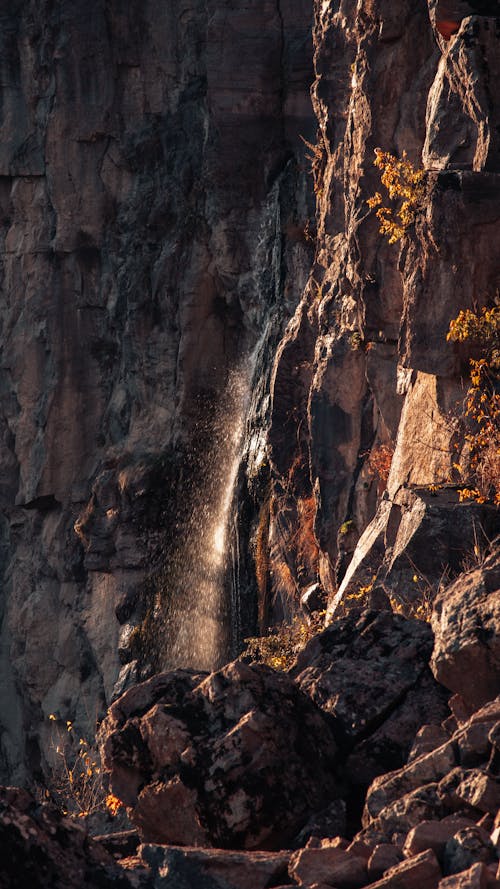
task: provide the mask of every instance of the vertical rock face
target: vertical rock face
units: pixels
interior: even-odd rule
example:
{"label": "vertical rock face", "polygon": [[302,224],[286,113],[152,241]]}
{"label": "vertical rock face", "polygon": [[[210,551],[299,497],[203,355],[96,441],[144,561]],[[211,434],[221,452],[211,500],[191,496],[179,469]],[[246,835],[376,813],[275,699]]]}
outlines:
{"label": "vertical rock face", "polygon": [[311,138],[311,4],[305,0],[261,0],[252,4],[191,0],[178,4],[98,2],[91,5],[72,0],[54,5],[48,2],[13,3],[1,13],[0,168],[1,335],[0,464],[1,525],[0,775],[18,782],[37,768],[51,740],[43,726],[49,713],[91,725],[109,699],[120,668],[118,653],[119,620],[129,621],[142,597],[143,583],[175,525],[172,510],[176,482],[181,474],[185,492],[209,449],[216,405],[224,397],[232,373],[249,356],[266,329],[275,339],[298,300],[310,266],[307,226],[312,207],[301,136]]}
{"label": "vertical rock face", "polygon": [[[482,519],[458,501],[453,464],[459,453],[453,416],[460,414],[467,388],[467,357],[445,340],[450,320],[472,305],[492,306],[499,289],[498,243],[499,221],[497,108],[499,40],[497,3],[366,3],[315,3],[315,81],[312,92],[319,129],[314,161],[318,238],[313,269],[302,301],[279,348],[274,372],[270,447],[275,477],[269,536],[271,564],[277,574],[280,561],[288,560],[296,583],[290,586],[291,611],[308,583],[319,579],[330,599],[331,613],[345,594],[390,578],[395,556],[399,557],[398,593],[412,599],[412,575],[421,581],[419,560],[428,544],[413,549],[414,565],[402,551],[424,520],[427,541],[444,530],[447,521],[464,529],[461,551],[473,548]],[[380,221],[365,202],[381,189],[380,173],[373,164],[376,147],[401,158],[405,151],[414,168],[424,170],[425,195],[414,223],[407,228],[402,239],[391,245],[379,232]],[[296,545],[298,506],[302,497],[313,497],[315,559],[302,579]],[[498,511],[491,507],[487,517],[488,537],[498,531]],[[427,490],[418,507],[412,490]],[[446,565],[441,563],[430,579],[434,584]],[[425,508],[429,485],[435,499]],[[350,562],[347,582],[336,592]],[[439,485],[451,488],[439,494]]]}

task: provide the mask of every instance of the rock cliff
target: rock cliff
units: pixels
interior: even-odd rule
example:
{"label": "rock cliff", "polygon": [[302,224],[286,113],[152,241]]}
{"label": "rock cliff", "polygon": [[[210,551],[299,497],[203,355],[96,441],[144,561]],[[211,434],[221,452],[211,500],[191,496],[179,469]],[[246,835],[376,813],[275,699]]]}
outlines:
{"label": "rock cliff", "polygon": [[[192,566],[183,591],[173,566],[162,584],[173,597],[196,599],[195,588],[212,567],[201,556],[226,496],[227,473],[237,447],[226,429],[243,413],[259,348],[272,353],[306,282],[311,260],[309,234],[314,207],[301,137],[313,139],[314,119],[308,91],[312,77],[311,3],[269,0],[248,5],[196,0],[178,4],[98,2],[91,5],[75,0],[56,4],[25,1],[2,5],[1,26],[0,205],[1,297],[1,595],[0,775],[18,781],[38,769],[50,743],[46,719],[51,712],[91,731],[110,700],[122,663],[134,659],[129,637],[148,611],[151,575],[162,575],[166,563]],[[153,645],[157,658],[169,648],[160,641]],[[219,660],[230,643],[221,635]]]}

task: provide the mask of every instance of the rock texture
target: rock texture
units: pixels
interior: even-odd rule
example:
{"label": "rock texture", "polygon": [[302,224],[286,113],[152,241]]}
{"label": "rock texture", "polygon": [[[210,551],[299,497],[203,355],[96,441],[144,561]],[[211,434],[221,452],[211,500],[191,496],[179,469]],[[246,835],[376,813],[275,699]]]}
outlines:
{"label": "rock texture", "polygon": [[[0,218],[1,287],[0,536],[2,583],[0,774],[19,781],[39,770],[51,741],[42,725],[50,712],[75,721],[88,735],[109,702],[121,666],[118,652],[120,621],[139,625],[147,610],[144,583],[152,571],[163,571],[167,548],[172,569],[164,584],[176,595],[175,561],[197,565],[198,558],[178,552],[179,543],[214,519],[210,510],[225,498],[226,464],[234,458],[234,441],[218,424],[218,410],[243,416],[258,341],[270,351],[298,300],[311,263],[306,227],[313,208],[301,137],[312,138],[313,120],[308,91],[312,75],[311,4],[302,0],[260,0],[254,4],[192,0],[178,5],[141,2],[111,4],[100,0],[89,9],[82,1],[28,2],[7,6],[1,13]],[[130,662],[136,655],[121,633],[120,658]],[[186,582],[190,590],[201,580],[194,569]],[[232,384],[242,371],[245,391]],[[182,480],[181,509],[175,485]]]}
{"label": "rock texture", "polygon": [[[162,673],[127,692],[112,706],[100,730],[103,760],[111,791],[127,805],[130,817],[145,842],[255,849],[285,848],[313,812],[320,810],[336,796],[335,766],[336,744],[334,734],[326,718],[285,674],[281,675],[264,666],[251,666],[238,661],[204,678],[189,672]],[[282,772],[286,763],[286,781]]]}

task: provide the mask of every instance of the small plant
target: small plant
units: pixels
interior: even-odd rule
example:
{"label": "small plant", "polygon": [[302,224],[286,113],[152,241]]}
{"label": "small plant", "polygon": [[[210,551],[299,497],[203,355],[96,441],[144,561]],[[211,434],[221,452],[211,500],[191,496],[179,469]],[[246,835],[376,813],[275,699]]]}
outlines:
{"label": "small plant", "polygon": [[54,755],[53,768],[44,797],[50,799],[60,810],[63,814],[79,818],[83,818],[95,813],[107,811],[114,817],[122,805],[121,801],[111,794],[106,795],[102,783],[100,760],[98,750],[84,738],[77,738],[72,721],[60,722],[54,714],[49,714],[49,720],[54,726],[53,732],[52,749]]}
{"label": "small plant", "polygon": [[290,624],[284,623],[274,628],[266,636],[246,638],[247,646],[242,656],[250,657],[254,662],[264,663],[278,671],[286,671],[290,669],[299,653],[314,635],[316,635],[324,629],[324,623],[325,611],[316,613],[307,620],[303,617],[295,616]]}
{"label": "small plant", "polygon": [[394,452],[392,445],[378,445],[370,451],[367,459],[367,463],[370,470],[377,478],[379,482],[379,494],[383,493],[386,487],[389,476],[391,466]]}
{"label": "small plant", "polygon": [[480,349],[481,357],[469,359],[471,384],[467,392],[462,418],[464,429],[464,437],[467,448],[460,462],[452,464],[465,484],[458,492],[460,501],[473,500],[481,504],[490,499],[500,506],[500,395],[498,391],[500,384],[500,305],[490,308],[483,307],[480,311],[463,310],[450,323],[447,339],[461,343],[469,341]]}
{"label": "small plant", "polygon": [[381,183],[386,189],[392,206],[382,206],[383,199],[379,191],[366,201],[370,209],[378,207],[376,215],[380,222],[380,232],[388,237],[390,245],[395,243],[405,235],[409,227],[415,220],[416,215],[422,208],[425,195],[425,171],[416,169],[408,159],[405,151],[400,159],[387,152],[383,152],[380,148],[376,148],[374,165],[381,170]]}

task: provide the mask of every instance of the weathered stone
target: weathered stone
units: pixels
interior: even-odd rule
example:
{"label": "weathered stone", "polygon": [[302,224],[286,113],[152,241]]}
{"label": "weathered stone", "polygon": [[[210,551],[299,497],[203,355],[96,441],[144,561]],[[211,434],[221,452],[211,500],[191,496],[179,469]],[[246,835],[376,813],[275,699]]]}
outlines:
{"label": "weathered stone", "polygon": [[[132,689],[113,704],[100,730],[103,760],[112,791],[129,806],[131,819],[147,842],[251,848],[280,848],[291,841],[312,815],[338,796],[334,775],[336,744],[329,722],[288,676],[265,667],[236,661],[208,676],[187,671],[160,674]],[[286,782],[283,778],[283,763],[286,763]]]}
{"label": "weathered stone", "polygon": [[449,737],[448,733],[439,725],[424,725],[416,734],[408,759],[408,763],[432,751],[441,746],[448,741]]}
{"label": "weathered stone", "polygon": [[494,889],[494,884],[489,878],[487,869],[483,863],[476,863],[470,868],[452,876],[447,877],[440,881],[438,889],[490,889]]}
{"label": "weathered stone", "polygon": [[302,884],[321,883],[341,888],[365,886],[367,879],[367,867],[365,859],[357,857],[351,853],[341,849],[325,845],[321,848],[315,849],[304,849],[294,853],[290,859],[289,872],[291,877]]}
{"label": "weathered stone", "polygon": [[443,854],[443,866],[445,875],[459,873],[467,869],[472,865],[479,862],[488,863],[496,858],[493,846],[487,833],[478,826],[462,828],[446,843]]}
{"label": "weathered stone", "polygon": [[441,877],[441,870],[435,855],[432,851],[427,851],[408,860],[404,861],[392,868],[379,880],[370,884],[370,889],[437,889],[438,884]]}
{"label": "weathered stone", "polygon": [[500,783],[481,770],[477,769],[468,772],[466,777],[458,786],[455,794],[467,804],[484,812],[495,814],[500,807]]}
{"label": "weathered stone", "polygon": [[0,845],[2,849],[2,860],[0,866],[0,889],[15,889],[22,886],[35,886],[41,889],[83,889],[96,886],[106,889],[130,889],[148,885],[146,874],[137,873],[135,881],[129,880],[126,874],[116,863],[113,858],[101,845],[90,838],[82,827],[62,815],[51,806],[39,804],[27,791],[12,787],[0,789]]}
{"label": "weathered stone", "polygon": [[426,661],[432,645],[432,637],[428,626],[420,621],[411,621],[390,612],[369,612],[360,617],[352,615],[335,623],[311,641],[300,654],[290,674],[322,710],[335,717],[337,725],[350,745],[355,746],[347,765],[348,774],[354,782],[368,783],[374,776],[392,765],[405,761],[415,734],[425,715],[435,714],[437,724],[446,712],[445,699],[442,689],[430,679]]}
{"label": "weathered stone", "polygon": [[435,636],[435,645],[431,661],[431,667],[438,681],[460,695],[476,707],[494,698],[500,691],[500,574],[498,550],[495,550],[480,567],[470,571],[437,596],[434,605],[432,624]]}
{"label": "weathered stone", "polygon": [[428,849],[432,849],[440,861],[447,842],[460,830],[466,827],[475,827],[474,822],[468,819],[455,816],[451,816],[439,821],[423,821],[417,825],[408,833],[403,850],[406,857],[411,857]]}
{"label": "weathered stone", "polygon": [[386,843],[384,844],[376,845],[368,862],[368,874],[371,880],[376,880],[384,875],[384,873],[399,863],[403,859],[403,855],[395,845]]}
{"label": "weathered stone", "polygon": [[238,852],[204,849],[185,849],[153,845],[142,845],[139,851],[140,857],[150,869],[153,886],[163,889],[219,889],[263,889],[270,885],[277,885],[279,880],[286,879],[289,853],[255,852]]}
{"label": "weathered stone", "polygon": [[[372,819],[367,812],[366,807],[363,816],[363,824],[369,835],[371,830],[380,831],[388,842],[392,840],[394,834],[405,835],[414,827],[425,820],[437,820],[447,813],[439,794],[437,784],[431,783],[415,790],[403,796],[380,811],[376,817]],[[363,838],[363,831],[360,837]]]}

